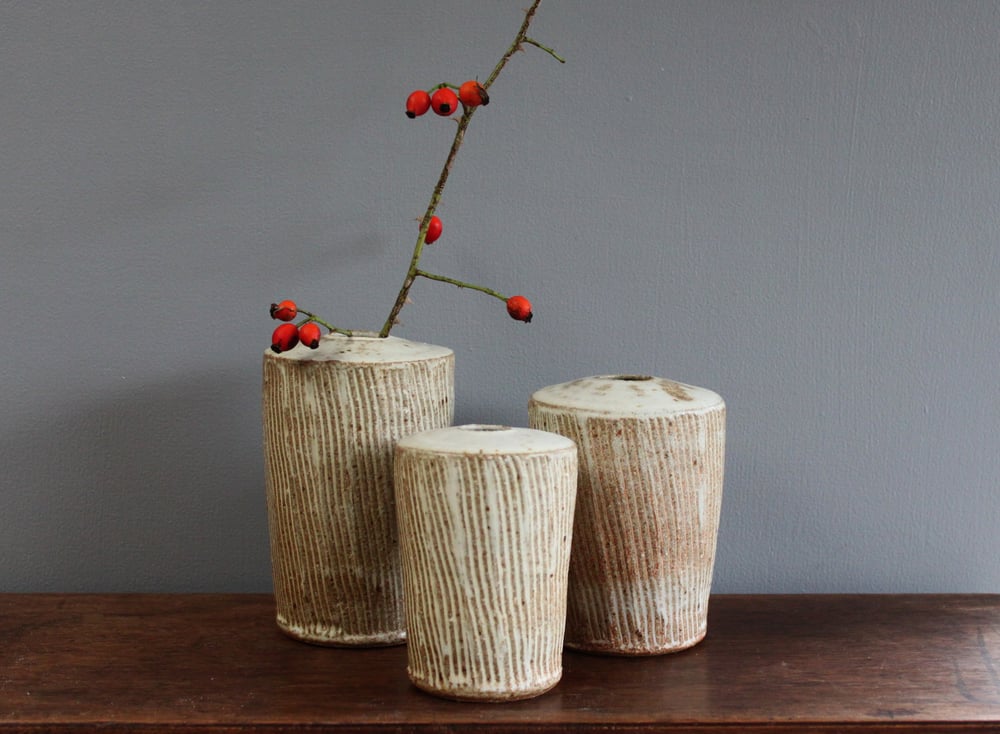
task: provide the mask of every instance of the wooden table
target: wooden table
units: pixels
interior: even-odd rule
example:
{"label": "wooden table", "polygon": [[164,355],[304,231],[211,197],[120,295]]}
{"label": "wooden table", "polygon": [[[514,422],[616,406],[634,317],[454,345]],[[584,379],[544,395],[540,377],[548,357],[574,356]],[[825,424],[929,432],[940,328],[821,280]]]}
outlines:
{"label": "wooden table", "polygon": [[566,653],[563,680],[552,692],[533,700],[506,704],[455,703],[429,696],[411,686],[405,673],[406,647],[359,650],[312,647],[283,636],[273,622],[273,599],[267,595],[10,595],[0,595],[0,732],[183,732],[524,732],[823,732],[1000,731],[1000,595],[815,595],[713,596],[706,641],[687,651],[667,656],[629,659]]}

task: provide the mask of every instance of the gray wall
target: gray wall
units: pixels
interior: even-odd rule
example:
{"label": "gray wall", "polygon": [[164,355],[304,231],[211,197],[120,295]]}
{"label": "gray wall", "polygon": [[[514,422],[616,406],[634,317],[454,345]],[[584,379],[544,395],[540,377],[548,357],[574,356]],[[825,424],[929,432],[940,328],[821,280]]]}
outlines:
{"label": "gray wall", "polygon": [[[525,424],[526,398],[537,387],[586,375],[621,371],[652,373],[715,389],[729,405],[726,493],[714,589],[725,592],[954,591],[1000,592],[999,389],[1000,2],[545,1],[532,33],[569,59],[562,66],[535,48],[517,56],[493,88],[493,103],[475,117],[440,209],[447,231],[424,263],[432,269],[533,297],[537,320],[528,326],[510,320],[496,300],[443,285],[419,282],[397,335],[451,346],[457,352],[457,420]],[[455,124],[432,117],[407,121],[402,104],[411,88],[487,74],[520,24],[523,1],[501,0],[274,2],[270,0],[43,2],[0,3],[0,311],[3,315],[0,357],[0,591],[256,591],[270,589],[260,430],[260,361],[270,336],[269,302],[289,296],[348,327],[378,328],[391,304]]]}

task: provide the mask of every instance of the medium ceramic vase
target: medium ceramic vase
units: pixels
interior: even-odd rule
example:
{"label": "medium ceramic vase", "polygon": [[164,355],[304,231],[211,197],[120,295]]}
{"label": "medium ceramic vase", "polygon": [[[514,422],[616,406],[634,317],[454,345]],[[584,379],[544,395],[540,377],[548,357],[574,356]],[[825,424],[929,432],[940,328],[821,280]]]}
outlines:
{"label": "medium ceramic vase", "polygon": [[566,644],[571,648],[605,654],[652,655],[690,648],[704,638],[720,516],[724,466],[725,406],[722,399],[712,391],[655,377],[628,375],[590,377],[541,389],[532,396],[528,407],[531,427],[559,433],[576,441],[580,452],[579,489],[569,581]]}
{"label": "medium ceramic vase", "polygon": [[450,425],[453,416],[454,356],[450,349],[391,337],[330,335],[324,337],[315,351],[301,345],[283,353],[265,352],[263,367],[263,417],[267,502],[277,624],[288,635],[309,643],[337,646],[376,646],[401,644],[406,636],[392,472],[393,451],[396,441],[409,433]]}
{"label": "medium ceramic vase", "polygon": [[566,437],[524,428],[470,425],[415,434],[400,441],[396,450],[395,478],[408,628],[408,675],[416,686],[435,695],[460,700],[507,701],[534,697],[554,687],[561,678],[565,625],[567,580],[577,479],[577,449]]}

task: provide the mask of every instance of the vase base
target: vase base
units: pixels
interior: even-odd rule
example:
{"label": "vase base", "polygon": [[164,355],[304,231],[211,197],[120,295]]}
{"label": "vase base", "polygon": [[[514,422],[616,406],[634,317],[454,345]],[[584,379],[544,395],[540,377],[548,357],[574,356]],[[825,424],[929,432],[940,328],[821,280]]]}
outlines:
{"label": "vase base", "polygon": [[278,627],[287,636],[298,641],[312,645],[326,647],[354,648],[371,647],[385,647],[406,645],[406,630],[395,630],[383,633],[361,635],[325,634],[316,630],[306,630],[290,625],[285,624],[278,620]]}
{"label": "vase base", "polygon": [[620,657],[647,657],[670,654],[684,651],[700,643],[706,637],[706,630],[702,629],[694,638],[667,646],[651,647],[626,647],[608,642],[596,641],[566,641],[565,649],[587,654]]}
{"label": "vase base", "polygon": [[540,696],[552,690],[561,681],[561,669],[554,679],[528,689],[502,690],[463,689],[457,688],[448,690],[427,683],[417,679],[410,675],[410,679],[414,686],[424,692],[439,698],[460,702],[502,703],[526,700]]}

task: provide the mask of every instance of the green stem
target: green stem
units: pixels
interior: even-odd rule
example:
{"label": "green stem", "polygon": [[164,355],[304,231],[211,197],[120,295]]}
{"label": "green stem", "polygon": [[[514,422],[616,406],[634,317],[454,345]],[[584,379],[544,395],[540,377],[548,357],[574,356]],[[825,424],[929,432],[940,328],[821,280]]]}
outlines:
{"label": "green stem", "polygon": [[354,335],[352,331],[334,326],[314,314],[299,308],[298,312],[308,317],[297,325],[300,326],[310,321],[314,321],[330,331],[330,332],[339,333],[349,337]]}
{"label": "green stem", "polygon": [[[379,333],[379,337],[387,337],[397,322],[399,314],[407,302],[410,289],[418,276],[452,283],[461,287],[473,288],[505,300],[498,292],[438,276],[431,276],[419,270],[418,266],[423,251],[427,229],[439,203],[446,183],[472,117],[477,107],[466,108],[458,123],[454,139],[422,220],[407,272],[396,299],[384,324]],[[527,31],[542,0],[534,0],[525,14],[523,22],[514,40],[500,59],[487,79],[482,85],[484,89],[488,89],[496,79],[512,56],[527,42],[540,48],[562,61],[553,51],[542,46],[532,39],[527,38]]]}
{"label": "green stem", "polygon": [[416,276],[425,278],[454,285],[460,288],[465,288],[475,290],[494,297],[504,302],[508,301],[508,298],[495,290],[484,286],[470,283],[446,276],[431,273],[418,269],[415,273]]}
{"label": "green stem", "polygon": [[532,45],[546,52],[561,63],[566,63],[565,59],[557,53],[552,48],[542,44],[533,38],[529,37],[525,37],[524,42]]}
{"label": "green stem", "polygon": [[410,289],[416,277],[419,262],[424,248],[427,229],[441,197],[445,185],[450,174],[453,163],[459,149],[472,116],[476,108],[470,108],[465,110],[459,122],[448,156],[440,174],[429,204],[421,223],[417,241],[414,248],[407,274],[393,306],[379,334],[380,338],[388,336],[407,300]]}

